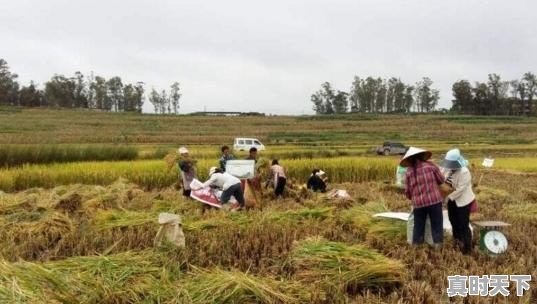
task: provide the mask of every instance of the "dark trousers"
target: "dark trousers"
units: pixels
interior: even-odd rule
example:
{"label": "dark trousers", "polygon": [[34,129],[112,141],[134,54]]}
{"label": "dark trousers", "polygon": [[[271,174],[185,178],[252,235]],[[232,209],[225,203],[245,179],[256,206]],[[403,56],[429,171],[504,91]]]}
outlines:
{"label": "dark trousers", "polygon": [[439,244],[443,242],[443,224],[442,203],[440,202],[426,207],[416,208],[413,210],[414,216],[413,240],[413,244],[419,244],[424,243],[425,227],[427,216],[429,216],[431,224],[431,231],[434,244]]}
{"label": "dark trousers", "polygon": [[237,184],[230,186],[228,189],[224,190],[221,196],[221,200],[222,204],[228,203],[231,197],[232,196],[236,197],[235,198],[239,203],[241,207],[245,207],[245,201],[243,191],[241,185],[241,183],[237,183]]}
{"label": "dark trousers", "polygon": [[459,247],[464,254],[470,254],[472,245],[472,240],[471,231],[469,227],[470,204],[463,207],[458,207],[455,201],[449,200],[448,203],[448,214],[450,222],[452,226],[453,237]]}
{"label": "dark trousers", "polygon": [[286,178],[282,177],[278,177],[276,187],[275,185],[275,190],[274,192],[276,196],[282,196],[285,188],[286,182]]}
{"label": "dark trousers", "polygon": [[187,190],[183,189],[183,196],[188,197],[190,197],[191,191],[190,189]]}

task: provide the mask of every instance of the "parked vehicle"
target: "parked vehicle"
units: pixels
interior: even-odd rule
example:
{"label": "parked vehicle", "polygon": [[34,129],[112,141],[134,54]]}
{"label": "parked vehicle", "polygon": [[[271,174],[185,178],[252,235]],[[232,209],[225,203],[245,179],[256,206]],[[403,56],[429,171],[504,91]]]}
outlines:
{"label": "parked vehicle", "polygon": [[251,148],[254,147],[258,150],[260,151],[265,150],[265,147],[258,139],[254,138],[235,138],[233,146],[234,150],[243,151],[247,151]]}
{"label": "parked vehicle", "polygon": [[382,146],[378,147],[377,148],[376,150],[377,154],[382,155],[404,155],[406,152],[408,148],[404,144],[397,142],[384,142]]}

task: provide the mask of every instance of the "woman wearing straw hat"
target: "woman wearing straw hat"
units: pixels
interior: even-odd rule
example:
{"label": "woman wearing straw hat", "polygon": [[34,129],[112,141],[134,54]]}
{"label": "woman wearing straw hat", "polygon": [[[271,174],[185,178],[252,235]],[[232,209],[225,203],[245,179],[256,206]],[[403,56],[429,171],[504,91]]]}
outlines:
{"label": "woman wearing straw hat", "polygon": [[183,182],[183,196],[190,197],[191,191],[190,185],[195,178],[197,174],[195,166],[195,161],[191,159],[188,149],[185,147],[180,147],[177,152],[180,157],[178,164],[180,170],[180,174]]}
{"label": "woman wearing straw hat", "polygon": [[405,176],[405,182],[406,186],[405,191],[407,198],[411,200],[413,205],[414,223],[412,244],[419,244],[424,243],[425,227],[427,216],[430,218],[432,236],[435,247],[440,247],[443,241],[443,222],[442,205],[443,199],[438,186],[444,183],[444,178],[439,168],[434,164],[428,161],[432,156],[431,152],[415,147],[410,147],[402,159],[400,165],[407,168]]}
{"label": "woman wearing straw hat", "polygon": [[472,238],[469,226],[469,218],[472,204],[475,200],[475,195],[472,189],[472,180],[470,171],[467,167],[468,163],[461,154],[459,149],[452,149],[447,152],[441,165],[443,173],[446,179],[446,183],[450,185],[454,191],[447,196],[448,216],[452,227],[454,242],[455,246],[459,248],[463,254],[471,254]]}

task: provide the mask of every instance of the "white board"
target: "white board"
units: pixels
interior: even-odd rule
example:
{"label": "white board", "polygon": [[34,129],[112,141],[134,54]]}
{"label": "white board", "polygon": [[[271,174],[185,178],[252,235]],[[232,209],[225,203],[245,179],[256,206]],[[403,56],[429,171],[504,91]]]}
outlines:
{"label": "white board", "polygon": [[226,172],[240,179],[249,179],[255,177],[255,160],[230,160],[226,162]]}
{"label": "white board", "polygon": [[482,166],[485,167],[490,168],[492,167],[494,163],[494,159],[489,158],[485,158],[483,161]]}

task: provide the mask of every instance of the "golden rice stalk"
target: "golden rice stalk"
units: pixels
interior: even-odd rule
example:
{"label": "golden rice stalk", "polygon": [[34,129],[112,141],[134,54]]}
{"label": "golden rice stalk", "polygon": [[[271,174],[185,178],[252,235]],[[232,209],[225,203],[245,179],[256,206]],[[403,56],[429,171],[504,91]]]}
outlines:
{"label": "golden rice stalk", "polygon": [[260,277],[234,270],[229,271],[225,271],[219,268],[207,269],[201,269],[195,268],[194,275],[187,280],[184,280],[180,292],[182,296],[182,303],[265,303],[269,304],[278,303],[304,303],[300,300],[307,297],[304,287],[300,288],[296,283],[287,281],[280,281],[270,277]]}
{"label": "golden rice stalk", "polygon": [[295,276],[301,281],[308,283],[317,283],[321,281],[321,285],[327,285],[343,292],[345,291],[353,294],[364,288],[380,288],[401,282],[404,272],[404,266],[401,262],[387,258],[373,250],[359,245],[348,245],[341,243],[328,241],[319,237],[312,237],[296,243],[291,253],[290,261],[295,270]]}

